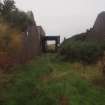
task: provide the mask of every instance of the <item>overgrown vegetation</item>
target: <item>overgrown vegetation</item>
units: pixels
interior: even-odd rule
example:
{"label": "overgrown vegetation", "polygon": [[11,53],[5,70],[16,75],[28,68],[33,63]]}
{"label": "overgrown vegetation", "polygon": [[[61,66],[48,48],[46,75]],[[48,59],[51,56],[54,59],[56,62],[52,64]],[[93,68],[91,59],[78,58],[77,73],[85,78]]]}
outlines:
{"label": "overgrown vegetation", "polygon": [[104,105],[105,103],[105,94],[104,83],[98,82],[101,81],[103,77],[99,67],[98,65],[90,66],[85,67],[85,71],[82,65],[78,63],[72,63],[74,64],[62,62],[57,60],[55,55],[49,55],[43,55],[42,57],[38,57],[35,61],[33,61],[28,64],[21,65],[17,67],[13,68],[7,73],[0,72],[0,105]]}
{"label": "overgrown vegetation", "polygon": [[28,26],[33,24],[32,22],[33,20],[27,15],[28,14],[20,10],[16,7],[15,2],[14,0],[2,0],[4,1],[0,1],[0,68],[2,67],[6,67],[6,65],[11,64],[15,64],[13,63],[18,62],[18,58],[20,57],[21,50],[23,46],[23,42],[21,41],[25,40],[22,38],[25,36],[23,36],[25,31],[27,30]]}
{"label": "overgrown vegetation", "polygon": [[11,61],[12,62],[10,58],[14,56],[15,54],[15,56],[20,52],[21,48],[21,43],[22,45],[21,38],[22,37],[21,34],[22,34],[21,31],[19,31],[14,28],[11,29],[6,23],[1,22],[0,27],[0,67],[4,66],[5,68],[7,63],[8,65]]}
{"label": "overgrown vegetation", "polygon": [[82,38],[81,34],[80,36],[76,36],[72,38],[65,40],[60,47],[59,53],[62,57],[64,60],[74,61],[78,61],[84,63],[91,64],[95,63],[100,59],[101,59],[104,54],[105,47],[105,43],[104,41],[100,42],[95,40],[85,40],[83,36]]}
{"label": "overgrown vegetation", "polygon": [[15,2],[14,0],[5,0],[2,2],[0,2],[0,16],[3,20],[5,22],[9,23],[9,26],[14,27],[22,31],[24,31],[30,23],[31,24],[32,24],[32,20],[29,18],[25,12],[21,11],[16,7]]}

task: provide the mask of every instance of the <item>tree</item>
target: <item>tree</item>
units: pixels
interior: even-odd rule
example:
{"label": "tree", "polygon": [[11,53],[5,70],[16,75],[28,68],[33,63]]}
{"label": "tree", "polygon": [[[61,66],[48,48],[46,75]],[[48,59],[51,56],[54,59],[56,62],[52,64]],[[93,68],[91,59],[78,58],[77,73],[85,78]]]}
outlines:
{"label": "tree", "polygon": [[25,31],[28,25],[32,23],[32,21],[27,15],[25,12],[21,11],[16,8],[14,0],[5,0],[2,2],[0,2],[0,15],[5,22],[8,22],[11,27],[15,27],[22,31]]}
{"label": "tree", "polygon": [[0,11],[3,16],[7,15],[11,12],[16,10],[16,8],[14,0],[5,0],[2,2],[0,2]]}
{"label": "tree", "polygon": [[26,27],[30,25],[28,24],[32,24],[32,20],[29,18],[28,17],[26,13],[22,11],[16,10],[18,11],[14,11],[10,14],[8,19],[10,20],[8,20],[12,27],[15,27],[21,30],[22,31],[24,31],[28,28]]}

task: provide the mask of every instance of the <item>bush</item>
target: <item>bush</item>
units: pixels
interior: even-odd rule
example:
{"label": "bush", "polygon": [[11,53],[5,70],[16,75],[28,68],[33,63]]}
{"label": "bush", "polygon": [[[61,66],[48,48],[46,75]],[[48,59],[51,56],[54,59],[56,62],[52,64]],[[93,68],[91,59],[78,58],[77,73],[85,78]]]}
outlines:
{"label": "bush", "polygon": [[4,21],[4,22],[8,23],[11,27],[16,27],[14,28],[18,29],[22,31],[25,31],[30,24],[31,26],[33,22],[32,19],[30,19],[28,15],[26,15],[28,14],[23,11],[21,11],[16,7],[15,2],[14,0],[2,0],[4,1],[0,1],[0,19],[1,17]]}
{"label": "bush", "polygon": [[8,15],[7,20],[7,21],[11,26],[16,28],[22,31],[26,31],[26,30],[29,25],[32,25],[32,21],[27,15],[25,12],[17,10],[18,11],[13,11],[12,13]]}
{"label": "bush", "polygon": [[88,41],[84,40],[86,41],[79,40],[75,41],[76,40],[69,40],[71,39],[64,41],[60,47],[59,53],[63,58],[65,60],[75,61],[79,61],[83,63],[89,63],[87,64],[92,63],[96,63],[96,62],[99,58],[103,56],[105,47],[105,44],[103,42],[99,43],[98,41]]}
{"label": "bush", "polygon": [[[3,66],[4,66],[5,68],[6,64],[15,63],[14,61],[17,59],[14,59],[18,56],[21,51],[22,47],[21,44],[22,46],[22,35],[21,37],[22,33],[22,32],[19,31],[14,28],[10,29],[12,28],[7,24],[3,22],[0,22],[1,23],[0,26],[0,67]],[[11,61],[14,60],[13,62]],[[19,59],[19,56],[18,57]]]}

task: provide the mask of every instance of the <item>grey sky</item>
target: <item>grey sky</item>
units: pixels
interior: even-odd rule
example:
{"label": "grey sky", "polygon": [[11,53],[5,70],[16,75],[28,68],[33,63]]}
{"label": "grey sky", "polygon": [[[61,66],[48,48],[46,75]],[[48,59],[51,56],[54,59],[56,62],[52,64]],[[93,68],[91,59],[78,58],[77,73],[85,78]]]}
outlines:
{"label": "grey sky", "polygon": [[96,18],[96,17],[100,12],[105,10],[105,0],[15,0],[18,7],[23,10],[32,10],[34,13],[35,18],[37,25],[42,25],[46,33],[46,34],[51,35],[56,35],[60,34],[62,38],[65,37],[66,37],[79,33],[86,31],[86,29],[91,28]]}

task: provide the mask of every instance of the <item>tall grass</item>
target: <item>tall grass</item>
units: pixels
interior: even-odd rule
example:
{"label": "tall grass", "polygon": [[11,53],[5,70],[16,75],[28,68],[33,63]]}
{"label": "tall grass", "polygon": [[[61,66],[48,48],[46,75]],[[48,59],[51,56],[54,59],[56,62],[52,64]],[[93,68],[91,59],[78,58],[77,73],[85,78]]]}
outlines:
{"label": "tall grass", "polygon": [[100,87],[98,88],[92,84],[92,80],[99,76],[99,71],[96,66],[89,66],[85,67],[85,73],[81,64],[75,64],[67,63],[60,61],[56,60],[56,56],[52,55],[44,55],[41,57],[37,57],[39,58],[35,60],[28,64],[21,65],[12,69],[10,73],[4,74],[5,73],[0,73],[0,105],[64,105],[104,105],[105,103],[105,89],[104,89]]}

